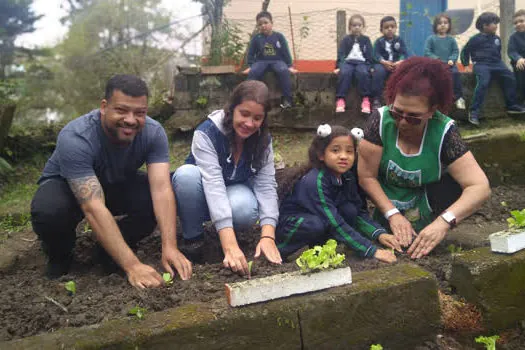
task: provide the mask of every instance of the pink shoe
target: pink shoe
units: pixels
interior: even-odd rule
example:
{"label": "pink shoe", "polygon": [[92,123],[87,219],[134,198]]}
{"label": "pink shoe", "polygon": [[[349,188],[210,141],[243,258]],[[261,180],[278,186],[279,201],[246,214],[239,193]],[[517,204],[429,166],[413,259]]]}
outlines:
{"label": "pink shoe", "polygon": [[371,106],[370,101],[368,97],[364,97],[362,100],[361,108],[361,112],[366,114],[370,114],[371,112]]}
{"label": "pink shoe", "polygon": [[341,113],[345,112],[346,106],[345,100],[342,98],[338,98],[336,101],[336,113]]}

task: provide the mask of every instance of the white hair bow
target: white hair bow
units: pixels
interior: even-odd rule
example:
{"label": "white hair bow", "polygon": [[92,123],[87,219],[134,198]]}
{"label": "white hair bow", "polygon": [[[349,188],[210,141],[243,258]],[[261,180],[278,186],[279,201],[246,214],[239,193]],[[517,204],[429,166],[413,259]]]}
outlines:
{"label": "white hair bow", "polygon": [[317,135],[323,138],[324,138],[330,135],[332,131],[331,126],[328,124],[321,124],[323,125],[319,125],[317,129]]}

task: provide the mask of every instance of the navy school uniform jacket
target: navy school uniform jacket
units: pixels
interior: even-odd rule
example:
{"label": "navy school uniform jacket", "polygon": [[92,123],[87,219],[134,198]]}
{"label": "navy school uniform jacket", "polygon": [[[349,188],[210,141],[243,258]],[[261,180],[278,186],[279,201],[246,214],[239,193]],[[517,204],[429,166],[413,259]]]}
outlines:
{"label": "navy school uniform jacket", "polygon": [[254,36],[250,42],[249,47],[247,60],[247,64],[251,66],[258,61],[275,61],[280,60],[287,64],[288,67],[291,67],[293,63],[287,41],[283,34],[273,31],[272,34],[267,36],[261,33]]}
{"label": "navy school uniform jacket", "polygon": [[[391,46],[393,59],[392,62],[396,62],[410,57],[406,46],[403,40],[399,36],[394,36],[391,42]],[[385,60],[389,61],[389,52],[387,51],[386,44],[388,40],[384,36],[379,38],[375,41],[373,50],[374,56],[375,61],[379,63],[381,60]]]}
{"label": "navy school uniform jacket", "polygon": [[290,216],[300,217],[305,214],[310,214],[319,217],[324,223],[328,233],[339,241],[344,243],[366,257],[373,257],[377,249],[371,240],[377,240],[380,234],[387,233],[385,229],[369,217],[358,190],[357,179],[353,172],[349,171],[342,176],[340,180],[328,170],[313,168],[295,184],[291,193],[285,198],[280,207],[280,217],[284,220]]}
{"label": "navy school uniform jacket", "polygon": [[[373,63],[373,49],[369,37],[362,35],[357,37],[353,35],[348,35],[344,37],[339,46],[337,59],[336,64],[336,68],[340,68],[345,62],[347,57],[351,51],[354,44],[356,42],[358,43],[361,51],[365,59],[365,63],[369,64]],[[362,63],[360,62],[354,62],[357,63]]]}
{"label": "navy school uniform jacket", "polygon": [[525,32],[515,32],[510,36],[508,46],[508,55],[510,59],[513,66],[515,66],[517,61],[521,58],[525,57]]}
{"label": "navy school uniform jacket", "polygon": [[497,35],[493,34],[478,33],[470,38],[467,43],[463,48],[460,56],[461,62],[464,66],[468,66],[471,57],[473,64],[479,63],[486,64],[497,63],[501,63],[501,40]]}

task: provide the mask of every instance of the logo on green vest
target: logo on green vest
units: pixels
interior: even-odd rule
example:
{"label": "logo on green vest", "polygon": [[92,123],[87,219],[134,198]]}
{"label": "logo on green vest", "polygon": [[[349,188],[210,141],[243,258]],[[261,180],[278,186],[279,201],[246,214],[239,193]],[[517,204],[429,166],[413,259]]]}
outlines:
{"label": "logo on green vest", "polygon": [[273,45],[272,44],[267,42],[264,46],[264,56],[276,56],[276,51]]}
{"label": "logo on green vest", "polygon": [[422,181],[422,177],[421,170],[410,171],[402,169],[401,167],[392,160],[389,160],[386,175],[386,179],[387,183],[400,187],[405,188],[416,188],[421,186]]}

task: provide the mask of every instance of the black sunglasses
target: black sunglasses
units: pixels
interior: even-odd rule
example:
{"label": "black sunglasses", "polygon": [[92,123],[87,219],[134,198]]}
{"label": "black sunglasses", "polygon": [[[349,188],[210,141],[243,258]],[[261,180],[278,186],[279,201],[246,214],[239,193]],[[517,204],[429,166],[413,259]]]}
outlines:
{"label": "black sunglasses", "polygon": [[395,120],[399,121],[403,118],[408,124],[413,125],[420,125],[424,119],[425,120],[429,119],[431,118],[425,118],[425,114],[426,115],[431,112],[419,114],[417,115],[411,114],[413,115],[405,115],[405,113],[397,110],[392,106],[394,105],[390,105],[389,108],[390,113]]}

